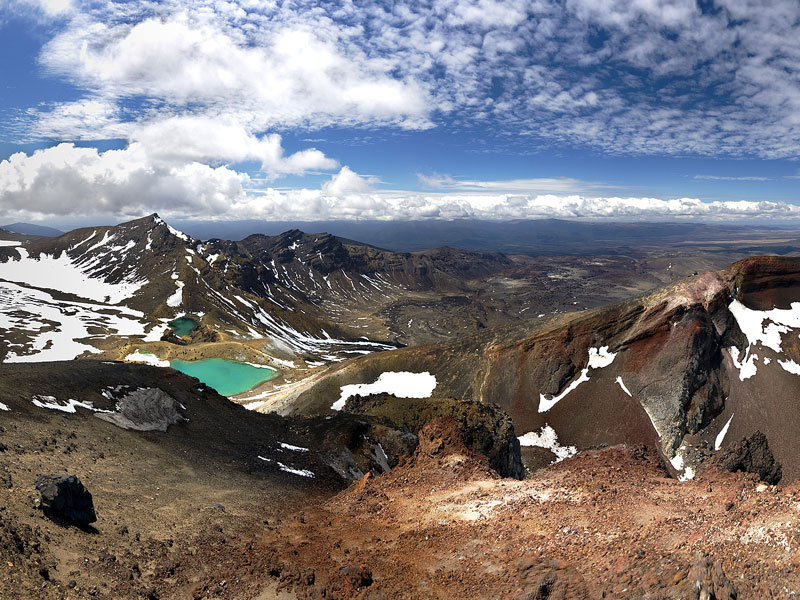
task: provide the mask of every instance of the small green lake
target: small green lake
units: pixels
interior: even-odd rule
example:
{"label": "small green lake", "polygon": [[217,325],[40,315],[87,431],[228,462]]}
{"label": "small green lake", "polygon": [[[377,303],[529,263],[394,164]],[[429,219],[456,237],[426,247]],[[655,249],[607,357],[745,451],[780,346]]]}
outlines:
{"label": "small green lake", "polygon": [[181,317],[168,323],[169,327],[173,329],[175,335],[181,337],[189,335],[198,325],[198,322],[194,319],[187,317]]}
{"label": "small green lake", "polygon": [[170,362],[171,367],[195,378],[218,391],[221,395],[230,396],[250,390],[262,382],[270,380],[277,375],[277,371],[267,367],[257,367],[246,363],[216,358],[193,361],[174,360]]}

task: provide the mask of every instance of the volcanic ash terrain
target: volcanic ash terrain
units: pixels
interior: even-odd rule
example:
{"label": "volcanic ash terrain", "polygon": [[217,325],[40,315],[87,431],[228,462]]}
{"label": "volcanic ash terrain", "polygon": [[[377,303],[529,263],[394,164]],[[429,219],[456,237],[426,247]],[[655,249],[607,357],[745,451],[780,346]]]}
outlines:
{"label": "volcanic ash terrain", "polygon": [[[796,573],[800,565],[798,416],[794,406],[800,378],[800,259],[750,258],[602,308],[541,316],[454,332],[446,342],[400,348],[381,312],[395,315],[414,293],[429,299],[472,294],[479,281],[519,268],[503,255],[476,255],[445,249],[431,253],[393,253],[328,236],[294,232],[233,242],[193,240],[153,216],[119,226],[72,232],[53,240],[21,236],[0,247],[0,291],[7,300],[0,310],[4,362],[0,366],[0,538],[0,597],[19,598],[575,598],[790,598],[800,591]],[[271,365],[283,373],[251,396],[233,402],[198,380],[158,364],[203,355]],[[73,273],[59,289],[47,288],[49,272]],[[185,336],[171,329],[179,316],[196,322]],[[151,352],[153,366],[119,360]],[[357,311],[367,318],[369,336],[358,336]],[[325,306],[347,306],[332,320]]]}

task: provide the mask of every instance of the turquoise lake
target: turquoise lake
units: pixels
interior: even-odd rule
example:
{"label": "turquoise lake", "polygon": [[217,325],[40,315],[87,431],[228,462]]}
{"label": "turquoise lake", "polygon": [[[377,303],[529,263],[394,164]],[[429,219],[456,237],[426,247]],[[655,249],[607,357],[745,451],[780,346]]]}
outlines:
{"label": "turquoise lake", "polygon": [[168,323],[168,324],[173,330],[175,334],[180,337],[189,335],[198,325],[197,321],[188,317],[181,317]]}
{"label": "turquoise lake", "polygon": [[193,361],[172,360],[170,364],[171,367],[188,375],[195,377],[207,385],[217,390],[221,395],[230,396],[250,390],[262,382],[270,380],[277,375],[277,371],[270,368],[255,367],[246,363],[216,358]]}

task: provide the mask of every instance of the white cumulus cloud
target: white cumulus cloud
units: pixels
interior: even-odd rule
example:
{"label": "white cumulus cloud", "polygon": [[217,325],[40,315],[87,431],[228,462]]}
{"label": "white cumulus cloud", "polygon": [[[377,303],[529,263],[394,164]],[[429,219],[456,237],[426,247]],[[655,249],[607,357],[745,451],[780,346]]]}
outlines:
{"label": "white cumulus cloud", "polygon": [[696,198],[607,197],[574,193],[543,193],[528,191],[517,181],[518,191],[512,193],[489,191],[497,182],[482,186],[476,181],[471,182],[474,191],[448,190],[432,193],[380,190],[375,187],[373,177],[360,175],[345,165],[318,189],[256,189],[248,176],[223,165],[215,167],[200,162],[156,163],[151,161],[145,146],[137,142],[121,150],[100,151],[66,143],[30,154],[18,153],[0,163],[0,217],[9,220],[27,220],[62,215],[106,215],[120,218],[138,216],[156,211],[167,217],[221,219],[225,220],[259,218],[270,220],[389,219],[515,219],[553,217],[565,218],[656,219],[673,218],[731,219],[764,217],[787,219],[800,218],[800,207],[782,202],[731,201],[706,202]]}
{"label": "white cumulus cloud", "polygon": [[331,170],[338,166],[337,162],[315,149],[306,149],[285,157],[281,135],[271,134],[258,137],[239,125],[229,124],[204,116],[183,116],[164,119],[145,124],[130,132],[132,140],[142,145],[150,158],[155,161],[173,162],[213,162],[236,163],[254,160],[261,162],[261,170],[273,175],[286,174],[302,174],[310,170]]}

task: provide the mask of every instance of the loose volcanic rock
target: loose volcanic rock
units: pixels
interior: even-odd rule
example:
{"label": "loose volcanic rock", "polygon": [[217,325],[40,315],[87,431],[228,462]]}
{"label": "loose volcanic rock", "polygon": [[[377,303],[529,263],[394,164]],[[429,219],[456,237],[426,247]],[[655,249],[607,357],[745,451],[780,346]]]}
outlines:
{"label": "loose volcanic rock", "polygon": [[521,461],[520,446],[510,417],[497,405],[471,401],[462,401],[449,398],[418,399],[414,398],[398,398],[390,394],[375,394],[367,396],[351,396],[344,407],[344,411],[383,419],[386,423],[417,435],[425,425],[438,417],[452,417],[458,424],[458,428],[466,446],[486,456],[491,467],[503,477],[524,478],[525,471]]}
{"label": "loose volcanic rock", "polygon": [[719,455],[713,460],[713,464],[726,471],[733,472],[742,471],[757,474],[763,482],[773,485],[777,484],[782,478],[782,467],[780,462],[776,461],[770,449],[766,436],[759,430],[750,436],[741,440],[732,448]]}
{"label": "loose volcanic rock", "polygon": [[40,475],[35,482],[35,487],[41,492],[41,507],[48,516],[65,519],[79,526],[86,526],[97,521],[91,493],[86,489],[77,476],[73,475]]}

